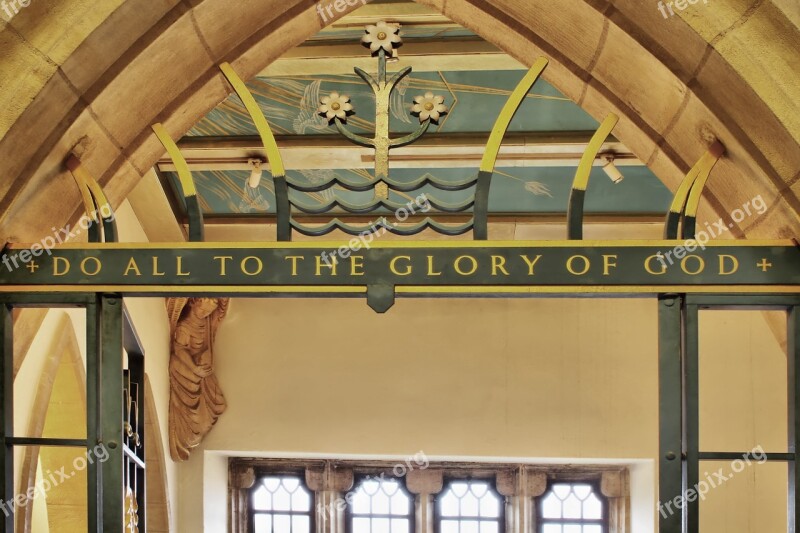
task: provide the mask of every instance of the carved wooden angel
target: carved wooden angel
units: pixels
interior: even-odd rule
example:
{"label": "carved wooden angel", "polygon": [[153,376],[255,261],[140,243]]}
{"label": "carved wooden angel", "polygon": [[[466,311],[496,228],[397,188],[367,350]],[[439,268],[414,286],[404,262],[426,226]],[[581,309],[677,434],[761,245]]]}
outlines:
{"label": "carved wooden angel", "polygon": [[226,315],[229,299],[205,298],[167,298],[167,309],[170,320],[171,348],[169,367],[170,389],[169,416],[169,440],[171,457],[176,461],[187,460],[193,448],[197,447],[226,408],[226,401],[213,370],[213,346],[217,328]]}

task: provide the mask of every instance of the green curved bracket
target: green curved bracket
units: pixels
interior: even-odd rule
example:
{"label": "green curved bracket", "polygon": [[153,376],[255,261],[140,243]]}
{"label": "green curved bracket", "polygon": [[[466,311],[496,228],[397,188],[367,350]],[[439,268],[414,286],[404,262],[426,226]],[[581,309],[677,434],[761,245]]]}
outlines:
{"label": "green curved bracket", "polygon": [[488,204],[491,181],[497,158],[503,139],[511,121],[530,90],[548,64],[548,59],[539,57],[534,63],[509,97],[494,125],[487,144],[481,164],[475,196],[474,217],[474,239],[479,240],[488,240]]}
{"label": "green curved bracket", "polygon": [[220,64],[220,69],[243,103],[259,133],[268,161],[275,186],[277,225],[278,240],[285,241],[291,241],[290,207],[288,197],[288,188],[286,182],[284,165],[275,139],[268,122],[259,106],[246,85],[228,62]]}
{"label": "green curved bracket", "polygon": [[610,113],[604,120],[590,141],[579,163],[574,179],[569,200],[567,216],[567,238],[571,240],[579,240],[583,238],[584,201],[592,168],[602,146],[620,119],[617,115]]}
{"label": "green curved bracket", "polygon": [[706,177],[704,179],[704,184],[717,161],[724,153],[725,149],[723,145],[717,141],[709,148],[685,176],[678,188],[675,194],[669,211],[666,217],[663,235],[665,239],[675,239],[679,238],[681,221],[684,215],[690,195],[694,187],[695,183],[701,175]]}
{"label": "green curved bracket", "polygon": [[371,75],[367,73],[362,69],[358,67],[354,67],[355,73],[365,81],[372,89],[376,93],[380,90],[377,82]]}
{"label": "green curved bracket", "polygon": [[416,131],[403,137],[391,140],[389,144],[391,148],[402,147],[411,144],[421,137],[428,129],[431,123],[430,119],[424,121]]}
{"label": "green curved bracket", "polygon": [[355,134],[346,129],[343,123],[339,120],[335,118],[335,123],[338,130],[341,134],[353,143],[361,146],[368,147],[375,147],[375,140],[371,139]]}
{"label": "green curved bracket", "polygon": [[72,174],[80,190],[86,215],[90,220],[88,231],[89,242],[117,242],[117,232],[114,211],[102,188],[75,155],[71,154],[66,161],[66,165]]}
{"label": "green curved bracket", "polygon": [[709,148],[708,153],[710,157],[706,165],[701,168],[696,179],[693,184],[686,203],[686,207],[682,218],[681,229],[681,238],[688,239],[694,238],[696,233],[696,220],[700,202],[703,193],[711,172],[718,161],[725,152],[724,146],[717,141]]}
{"label": "green curved bracket", "polygon": [[204,230],[203,215],[200,207],[194,182],[189,168],[177,145],[160,122],[151,126],[154,132],[172,160],[178,174],[182,194],[184,198],[187,210],[189,229],[189,240],[192,242],[202,242],[204,239]]}

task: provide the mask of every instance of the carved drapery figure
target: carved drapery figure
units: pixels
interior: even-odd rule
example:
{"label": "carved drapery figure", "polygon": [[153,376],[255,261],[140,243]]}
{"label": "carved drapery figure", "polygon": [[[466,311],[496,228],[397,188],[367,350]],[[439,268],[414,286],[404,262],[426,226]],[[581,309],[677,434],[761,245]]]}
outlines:
{"label": "carved drapery figure", "polygon": [[171,350],[169,365],[170,389],[169,416],[169,440],[171,457],[176,461],[187,460],[193,448],[197,447],[226,408],[226,401],[213,370],[213,346],[217,329],[227,312],[229,299],[205,298],[168,298],[166,306],[170,320]]}

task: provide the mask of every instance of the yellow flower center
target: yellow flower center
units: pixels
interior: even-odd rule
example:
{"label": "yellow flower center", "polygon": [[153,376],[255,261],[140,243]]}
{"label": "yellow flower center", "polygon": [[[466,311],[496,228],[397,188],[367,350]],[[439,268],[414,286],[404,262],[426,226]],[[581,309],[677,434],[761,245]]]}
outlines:
{"label": "yellow flower center", "polygon": [[379,40],[384,40],[387,38],[387,34],[384,32],[379,32],[377,36]]}
{"label": "yellow flower center", "polygon": [[434,105],[430,102],[429,102],[425,104],[424,107],[427,111],[430,111],[434,109]]}
{"label": "yellow flower center", "polygon": [[337,110],[339,110],[341,106],[340,105],[338,102],[334,102],[331,106],[332,109],[336,111]]}

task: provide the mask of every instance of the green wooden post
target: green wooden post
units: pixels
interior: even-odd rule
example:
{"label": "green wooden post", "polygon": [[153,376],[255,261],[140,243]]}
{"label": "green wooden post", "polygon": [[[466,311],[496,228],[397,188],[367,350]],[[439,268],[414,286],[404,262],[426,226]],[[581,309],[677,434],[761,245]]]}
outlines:
{"label": "green wooden post", "polygon": [[123,381],[122,358],[123,351],[122,336],[122,300],[119,295],[103,294],[100,301],[101,320],[100,382],[99,387],[100,425],[101,439],[108,452],[108,459],[100,465],[102,505],[100,528],[103,533],[123,533],[124,494],[123,489],[123,448],[121,439],[123,434]]}
{"label": "green wooden post", "polygon": [[[101,349],[99,305],[99,298],[95,297],[93,303],[86,305],[86,384],[87,418],[86,422],[87,432],[87,452],[102,442],[99,421],[99,362]],[[87,466],[87,480],[88,496],[87,500],[88,526],[88,531],[94,533],[102,533],[101,508],[101,489],[100,466],[96,461],[90,461]]]}
{"label": "green wooden post", "polygon": [[0,533],[14,533],[13,499],[14,495],[14,451],[13,446],[8,440],[14,436],[13,409],[14,394],[13,389],[13,327],[12,308],[3,302],[0,306],[0,337],[2,341],[2,363],[0,367],[2,390],[2,407],[0,411],[2,418],[2,435],[1,433],[3,457],[0,461],[0,479],[2,479],[2,487],[0,491],[0,500],[3,516],[0,520]]}
{"label": "green wooden post", "polygon": [[[685,338],[685,393],[686,415],[685,443],[686,447],[686,472],[684,489],[694,489],[699,483],[699,433],[700,429],[699,416],[699,305],[686,305],[684,318]],[[690,502],[684,501],[687,533],[699,533],[699,499],[695,498]]]}
{"label": "green wooden post", "polygon": [[789,438],[788,449],[794,458],[789,462],[788,515],[788,533],[797,533],[800,529],[800,471],[798,467],[800,459],[800,376],[797,371],[800,367],[800,305],[795,305],[790,308],[788,315],[787,340],[787,358],[789,382],[788,398],[789,430],[788,434]]}
{"label": "green wooden post", "polygon": [[681,326],[682,298],[678,295],[659,295],[659,303],[659,468],[659,533],[682,533],[682,511],[671,506],[670,502],[683,491],[682,457],[682,369],[681,365],[682,347],[682,330]]}

